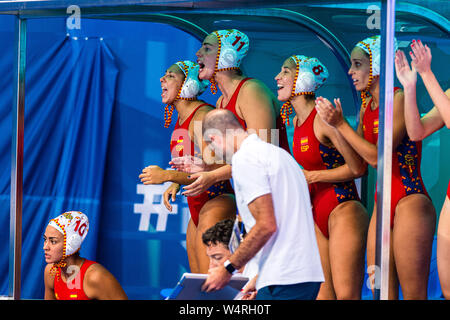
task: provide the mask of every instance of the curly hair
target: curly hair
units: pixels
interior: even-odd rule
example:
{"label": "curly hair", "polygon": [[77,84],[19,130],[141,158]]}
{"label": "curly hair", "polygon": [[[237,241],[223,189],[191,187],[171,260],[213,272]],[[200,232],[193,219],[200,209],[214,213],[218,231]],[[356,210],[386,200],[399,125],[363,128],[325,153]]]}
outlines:
{"label": "curly hair", "polygon": [[228,246],[231,236],[234,224],[234,220],[230,219],[226,219],[219,222],[205,231],[202,236],[202,240],[205,245],[212,245],[210,244],[216,245],[220,243],[226,246]]}

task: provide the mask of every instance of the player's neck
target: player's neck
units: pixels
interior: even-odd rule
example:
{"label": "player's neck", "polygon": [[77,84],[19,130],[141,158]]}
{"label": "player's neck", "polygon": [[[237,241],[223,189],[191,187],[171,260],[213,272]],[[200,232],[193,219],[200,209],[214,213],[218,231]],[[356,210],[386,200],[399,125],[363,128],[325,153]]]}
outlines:
{"label": "player's neck", "polygon": [[374,109],[376,109],[379,105],[379,81],[377,76],[374,80],[373,84],[370,86],[369,91],[372,98],[371,108]]}
{"label": "player's neck", "polygon": [[74,275],[72,274],[77,271],[72,268],[75,266],[81,268],[82,264],[84,263],[85,259],[80,257],[79,255],[73,255],[66,258],[65,261],[67,265],[66,266],[61,268],[62,271],[65,277],[66,278],[72,275]]}
{"label": "player's neck", "polygon": [[245,78],[245,76],[244,75],[240,75],[234,70],[231,70],[227,71],[223,71],[219,72],[215,75],[215,79],[221,92],[223,96],[223,101],[228,102],[231,97],[234,93],[241,80]]}
{"label": "player's neck", "polygon": [[301,96],[296,96],[291,99],[291,103],[296,113],[297,117],[299,123],[303,123],[313,110],[315,107],[315,101],[310,99],[307,99],[305,95],[299,95]]}
{"label": "player's neck", "polygon": [[179,123],[183,123],[191,114],[194,109],[198,105],[199,101],[197,100],[189,101],[191,100],[177,100],[174,104],[175,108],[177,111],[178,115]]}

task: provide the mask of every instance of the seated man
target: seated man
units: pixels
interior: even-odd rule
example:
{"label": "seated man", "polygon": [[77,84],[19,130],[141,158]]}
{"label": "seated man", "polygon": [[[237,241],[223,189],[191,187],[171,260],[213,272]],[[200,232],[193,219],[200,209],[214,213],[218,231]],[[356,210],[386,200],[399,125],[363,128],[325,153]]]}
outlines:
{"label": "seated man", "polygon": [[94,299],[103,300],[125,300],[127,297],[123,289],[113,275],[101,265],[93,261],[80,257],[79,251],[89,229],[89,222],[87,216],[81,212],[73,211],[69,211],[64,213],[56,218],[51,220],[46,229],[44,236],[44,244],[43,248],[47,265],[44,272],[45,294],[45,300],[90,300]]}
{"label": "seated man", "polygon": [[[206,247],[206,252],[210,260],[209,269],[225,264],[223,263],[228,260],[232,253],[230,252],[229,245],[233,230],[235,220],[227,219],[219,222],[205,231],[202,236],[202,240]],[[257,275],[257,265],[251,261],[247,265],[238,271],[251,279],[246,285],[243,290],[243,294],[242,300],[251,300],[255,298],[256,294],[255,286]]]}

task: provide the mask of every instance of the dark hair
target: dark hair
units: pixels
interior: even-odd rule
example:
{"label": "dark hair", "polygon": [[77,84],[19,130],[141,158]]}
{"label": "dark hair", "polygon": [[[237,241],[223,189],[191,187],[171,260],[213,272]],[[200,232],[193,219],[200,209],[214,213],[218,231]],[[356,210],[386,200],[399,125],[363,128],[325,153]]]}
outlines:
{"label": "dark hair", "polygon": [[234,224],[234,220],[230,219],[226,219],[219,222],[205,231],[202,236],[202,240],[205,245],[209,245],[212,244],[217,245],[219,242],[227,247],[229,243],[231,236]]}
{"label": "dark hair", "polygon": [[306,96],[305,94],[305,99],[308,101],[315,101],[316,97],[315,94],[307,94]]}

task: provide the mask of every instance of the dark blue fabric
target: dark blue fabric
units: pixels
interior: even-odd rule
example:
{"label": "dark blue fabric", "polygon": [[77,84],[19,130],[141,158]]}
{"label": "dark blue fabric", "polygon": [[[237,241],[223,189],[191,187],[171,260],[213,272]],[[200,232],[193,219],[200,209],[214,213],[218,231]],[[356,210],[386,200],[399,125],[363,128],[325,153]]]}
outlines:
{"label": "dark blue fabric", "polygon": [[[28,36],[26,84],[23,186],[24,184],[23,205],[22,289],[22,298],[44,298],[43,272],[45,265],[42,248],[43,244],[42,237],[49,220],[65,211],[76,210],[86,213],[90,220],[90,229],[81,251],[82,256],[95,261],[96,257],[100,211],[100,203],[103,187],[103,179],[118,71],[113,56],[103,41],[97,38],[83,39],[61,38],[48,41],[42,38]],[[11,83],[0,82],[0,113],[1,117],[0,160],[2,167],[0,183],[1,196],[0,213],[0,222],[2,226],[9,226],[10,164],[12,88]],[[2,228],[0,246],[0,294],[8,294],[8,262],[9,232],[8,228]],[[0,75],[11,73],[12,59],[0,59]]]}
{"label": "dark blue fabric", "polygon": [[318,294],[320,288],[321,282],[307,282],[305,283],[300,283],[288,285],[272,285],[261,288],[257,293],[256,300],[315,300]]}

